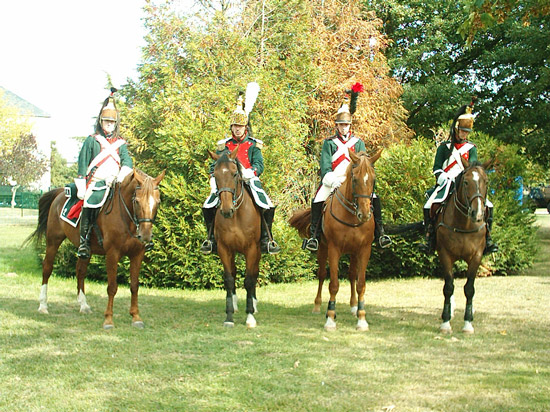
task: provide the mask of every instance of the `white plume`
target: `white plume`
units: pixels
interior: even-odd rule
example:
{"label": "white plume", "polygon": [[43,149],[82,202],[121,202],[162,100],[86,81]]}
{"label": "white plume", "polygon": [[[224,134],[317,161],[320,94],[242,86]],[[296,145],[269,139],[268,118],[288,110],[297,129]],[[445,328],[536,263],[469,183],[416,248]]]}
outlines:
{"label": "white plume", "polygon": [[254,82],[251,82],[247,84],[245,96],[245,103],[244,110],[247,116],[249,115],[249,114],[252,110],[258,96],[260,89],[260,87],[258,83]]}

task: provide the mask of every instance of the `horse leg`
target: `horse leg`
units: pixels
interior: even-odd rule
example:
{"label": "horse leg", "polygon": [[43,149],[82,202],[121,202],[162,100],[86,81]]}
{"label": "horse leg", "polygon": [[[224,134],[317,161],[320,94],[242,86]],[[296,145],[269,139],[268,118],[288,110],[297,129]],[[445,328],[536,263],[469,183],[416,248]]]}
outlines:
{"label": "horse leg", "polygon": [[353,253],[350,257],[349,275],[350,287],[351,291],[350,296],[350,311],[353,316],[357,316],[358,306],[357,291],[356,293],[358,272],[357,271],[357,261],[356,257]]}
{"label": "horse leg", "polygon": [[473,298],[475,293],[475,289],[474,285],[475,279],[480,262],[481,256],[479,258],[475,258],[470,261],[468,265],[467,281],[464,287],[464,291],[466,299],[466,304],[464,316],[464,326],[462,330],[463,333],[472,334],[474,333],[474,329],[472,325],[474,312],[473,303]]}
{"label": "horse leg", "polygon": [[326,331],[331,331],[336,329],[336,321],[335,323],[336,315],[335,307],[336,301],[336,296],[338,292],[339,288],[338,269],[338,264],[340,257],[340,253],[334,246],[328,245],[328,253],[330,276],[329,290],[330,296],[327,309],[326,322],[324,327]]}
{"label": "horse leg", "polygon": [[[236,292],[236,286],[234,286],[234,288],[232,292],[232,297],[234,312],[238,312],[238,298]],[[234,279],[236,279],[236,263],[234,259],[233,259],[231,267],[231,272]]]}
{"label": "horse leg", "polygon": [[322,302],[322,290],[323,286],[327,273],[326,265],[327,259],[327,248],[320,245],[317,255],[318,269],[317,268],[318,285],[318,289],[317,294],[314,301],[314,307],[312,313],[316,314],[320,314],[320,310]]}
{"label": "horse leg", "polygon": [[108,251],[106,255],[106,267],[108,279],[107,294],[108,292],[108,302],[107,307],[104,314],[105,319],[103,325],[103,329],[110,329],[114,328],[113,317],[113,311],[114,297],[116,294],[118,289],[117,278],[117,268],[118,262],[120,258],[118,252]]}
{"label": "horse leg", "polygon": [[236,274],[235,253],[228,251],[224,245],[220,243],[218,246],[218,254],[224,268],[224,285],[226,292],[226,318],[223,325],[226,327],[234,327],[234,322],[233,316],[234,312],[234,301],[233,296],[235,292],[235,278]]}
{"label": "horse leg", "polygon": [[130,283],[131,299],[130,312],[129,312],[132,317],[132,326],[138,328],[144,328],[144,323],[139,315],[138,300],[139,278],[139,274],[141,266],[145,251],[145,248],[139,253],[131,257],[130,260]]}
{"label": "horse leg", "polygon": [[451,314],[451,298],[454,293],[454,282],[452,270],[453,268],[453,263],[450,257],[442,252],[440,252],[440,259],[444,277],[444,286],[443,290],[444,298],[444,305],[442,315],[442,323],[440,326],[440,332],[445,333],[452,333],[452,329],[450,324]]}
{"label": "horse leg", "polygon": [[48,314],[47,295],[47,289],[49,278],[53,270],[53,265],[54,259],[60,245],[65,238],[65,236],[60,236],[53,238],[53,239],[47,236],[47,243],[45,257],[42,263],[43,277],[42,284],[40,292],[38,313]]}
{"label": "horse leg", "polygon": [[244,285],[247,292],[246,305],[246,314],[247,312],[246,324],[247,328],[255,328],[257,324],[254,316],[255,308],[256,285],[259,272],[259,263],[261,255],[258,247],[255,245],[248,249],[246,259],[246,269]]}
{"label": "horse leg", "polygon": [[366,288],[366,268],[368,264],[370,257],[370,248],[371,248],[370,244],[363,250],[362,250],[357,258],[357,268],[356,272],[357,282],[357,286],[356,286],[358,298],[357,320],[356,330],[361,331],[369,331],[369,326],[366,320],[365,299],[364,297]]}
{"label": "horse leg", "polygon": [[84,313],[87,314],[92,313],[91,307],[88,305],[85,294],[85,288],[84,283],[87,272],[87,269],[90,259],[83,259],[79,258],[76,265],[77,283],[77,301],[80,305],[80,313]]}

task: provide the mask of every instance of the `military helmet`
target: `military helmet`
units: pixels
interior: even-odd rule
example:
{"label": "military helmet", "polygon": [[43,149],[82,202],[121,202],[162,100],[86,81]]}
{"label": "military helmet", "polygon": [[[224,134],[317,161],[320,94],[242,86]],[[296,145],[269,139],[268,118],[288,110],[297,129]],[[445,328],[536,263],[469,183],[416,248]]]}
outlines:
{"label": "military helmet", "polygon": [[475,118],[475,117],[472,113],[472,108],[473,107],[469,106],[465,108],[465,112],[458,117],[456,122],[455,127],[458,130],[462,130],[467,132],[471,132],[473,130],[473,126]]}
{"label": "military helmet", "polygon": [[100,113],[100,117],[100,121],[107,120],[118,122],[118,113],[115,102],[114,97],[114,93],[118,90],[112,86],[110,95],[106,98],[103,104]]}
{"label": "military helmet", "polygon": [[363,91],[363,86],[359,83],[355,83],[351,88],[351,90],[346,90],[346,94],[344,100],[335,116],[335,124],[352,124],[352,116],[356,110],[356,106],[359,93]]}
{"label": "military helmet", "polygon": [[231,126],[233,125],[246,126],[248,123],[248,117],[243,107],[243,99],[242,94],[239,94],[236,107],[231,117]]}

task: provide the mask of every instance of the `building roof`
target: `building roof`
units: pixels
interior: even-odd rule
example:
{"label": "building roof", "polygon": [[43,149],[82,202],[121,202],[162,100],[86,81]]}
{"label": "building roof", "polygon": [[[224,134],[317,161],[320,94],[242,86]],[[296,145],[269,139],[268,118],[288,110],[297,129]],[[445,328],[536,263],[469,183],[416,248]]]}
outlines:
{"label": "building roof", "polygon": [[11,105],[17,107],[24,114],[29,114],[34,117],[43,117],[47,118],[51,117],[50,115],[41,109],[22,98],[10,91],[0,86],[0,94],[3,94],[4,99]]}

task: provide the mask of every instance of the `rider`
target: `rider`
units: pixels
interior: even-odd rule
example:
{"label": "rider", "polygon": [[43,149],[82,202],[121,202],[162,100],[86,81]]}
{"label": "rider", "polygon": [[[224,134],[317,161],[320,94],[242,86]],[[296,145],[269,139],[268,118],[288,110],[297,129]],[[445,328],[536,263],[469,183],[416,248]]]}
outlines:
{"label": "rider", "polygon": [[[216,153],[220,155],[231,152],[238,147],[237,158],[243,168],[242,176],[251,190],[254,201],[259,208],[263,216],[262,220],[260,244],[262,253],[276,254],[280,252],[280,246],[271,238],[275,207],[263,188],[259,178],[264,169],[264,165],[262,153],[263,141],[253,137],[248,115],[252,108],[259,90],[257,83],[249,83],[247,87],[244,106],[241,92],[238,99],[236,108],[232,115],[230,126],[231,136],[218,141]],[[218,202],[216,182],[213,173],[215,162],[210,166],[210,183],[211,191],[203,206],[203,214],[208,235],[207,239],[202,244],[200,249],[203,254],[209,254],[217,249],[214,234],[214,223]]]}
{"label": "rider", "polygon": [[[312,251],[317,251],[322,230],[319,229],[325,199],[344,182],[347,167],[350,163],[349,154],[350,150],[355,152],[366,151],[365,143],[351,133],[352,116],[355,112],[358,95],[364,89],[360,83],[356,83],[348,93],[352,95],[349,104],[347,96],[337,113],[335,119],[336,134],[324,140],[321,153],[320,164],[321,183],[311,206],[311,213],[310,238],[304,241],[302,248]],[[372,201],[375,224],[375,238],[383,249],[388,247],[393,241],[385,234],[382,221],[382,211],[379,197],[374,192]]]}
{"label": "rider", "polygon": [[119,126],[120,120],[113,96],[116,89],[111,87],[111,93],[104,101],[95,125],[95,134],[88,136],[84,142],[79,154],[78,163],[78,176],[74,180],[77,190],[77,197],[84,200],[80,220],[80,243],[77,254],[79,258],[86,259],[90,258],[90,232],[101,207],[105,202],[113,182],[122,182],[126,176],[132,172],[133,163],[128,151],[126,141],[119,136]]}
{"label": "rider", "polygon": [[[441,143],[437,149],[433,169],[437,184],[433,191],[425,193],[428,199],[423,208],[425,233],[425,243],[420,245],[421,250],[428,254],[434,253],[435,245],[435,222],[431,215],[431,206],[435,203],[443,203],[451,192],[455,179],[464,169],[460,156],[470,163],[477,161],[477,147],[466,139],[472,130],[475,118],[472,113],[473,101],[469,105],[465,105],[459,108],[452,123],[450,133],[451,141]],[[493,220],[493,204],[486,198],[487,213],[486,220],[487,224],[485,254],[497,252],[499,247],[493,242],[490,234]]]}

